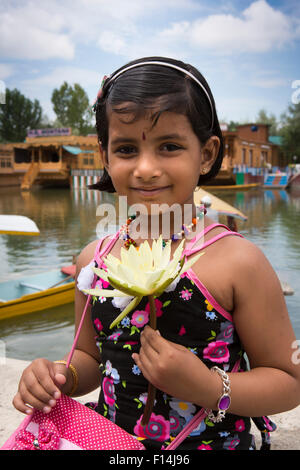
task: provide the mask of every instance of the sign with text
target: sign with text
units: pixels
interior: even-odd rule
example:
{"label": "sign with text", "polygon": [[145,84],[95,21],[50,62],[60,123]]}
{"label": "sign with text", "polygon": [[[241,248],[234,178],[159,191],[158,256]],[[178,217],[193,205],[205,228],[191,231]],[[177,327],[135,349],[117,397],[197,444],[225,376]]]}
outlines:
{"label": "sign with text", "polygon": [[34,129],[28,130],[27,135],[27,137],[31,138],[34,137],[39,137],[60,136],[67,136],[71,135],[71,128],[47,128],[43,129]]}

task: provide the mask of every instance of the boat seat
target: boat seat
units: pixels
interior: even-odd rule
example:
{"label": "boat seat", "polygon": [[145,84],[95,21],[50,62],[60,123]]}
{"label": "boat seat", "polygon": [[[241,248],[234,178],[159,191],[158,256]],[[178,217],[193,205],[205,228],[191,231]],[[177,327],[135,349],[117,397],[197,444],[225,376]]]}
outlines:
{"label": "boat seat", "polygon": [[61,270],[62,273],[73,277],[74,278],[75,278],[76,270],[76,265],[74,264],[75,265],[66,266],[62,267]]}

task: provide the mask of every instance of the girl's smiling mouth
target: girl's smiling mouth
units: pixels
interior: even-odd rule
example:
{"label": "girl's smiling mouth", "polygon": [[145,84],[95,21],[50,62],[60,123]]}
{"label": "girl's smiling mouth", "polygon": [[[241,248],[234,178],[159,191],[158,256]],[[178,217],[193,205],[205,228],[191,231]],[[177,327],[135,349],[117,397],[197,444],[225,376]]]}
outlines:
{"label": "girl's smiling mouth", "polygon": [[154,187],[145,187],[147,186],[139,187],[131,187],[131,189],[135,191],[144,196],[150,196],[155,195],[165,190],[170,188],[172,186],[168,185],[170,186]]}

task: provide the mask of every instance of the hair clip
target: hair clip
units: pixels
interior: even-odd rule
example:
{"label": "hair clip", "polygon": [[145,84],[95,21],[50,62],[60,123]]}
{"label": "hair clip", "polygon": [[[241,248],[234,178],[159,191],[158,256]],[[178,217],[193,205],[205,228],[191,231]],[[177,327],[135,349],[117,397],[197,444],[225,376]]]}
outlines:
{"label": "hair clip", "polygon": [[109,76],[105,75],[102,80],[101,83],[101,85],[97,94],[96,100],[95,100],[93,105],[92,108],[95,113],[97,106],[97,105],[99,101],[102,97],[103,93],[103,89],[105,81],[111,76]]}

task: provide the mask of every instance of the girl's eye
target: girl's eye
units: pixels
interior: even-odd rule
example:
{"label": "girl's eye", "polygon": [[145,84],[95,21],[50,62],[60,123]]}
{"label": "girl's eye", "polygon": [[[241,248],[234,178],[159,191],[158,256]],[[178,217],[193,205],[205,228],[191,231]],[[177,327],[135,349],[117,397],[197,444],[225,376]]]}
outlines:
{"label": "girl's eye", "polygon": [[115,153],[120,154],[124,156],[129,156],[133,154],[137,151],[135,147],[134,146],[126,145],[125,145],[120,147],[115,150]]}
{"label": "girl's eye", "polygon": [[177,151],[182,149],[182,147],[176,144],[168,143],[167,144],[163,144],[161,147],[161,150],[169,152],[172,152]]}

